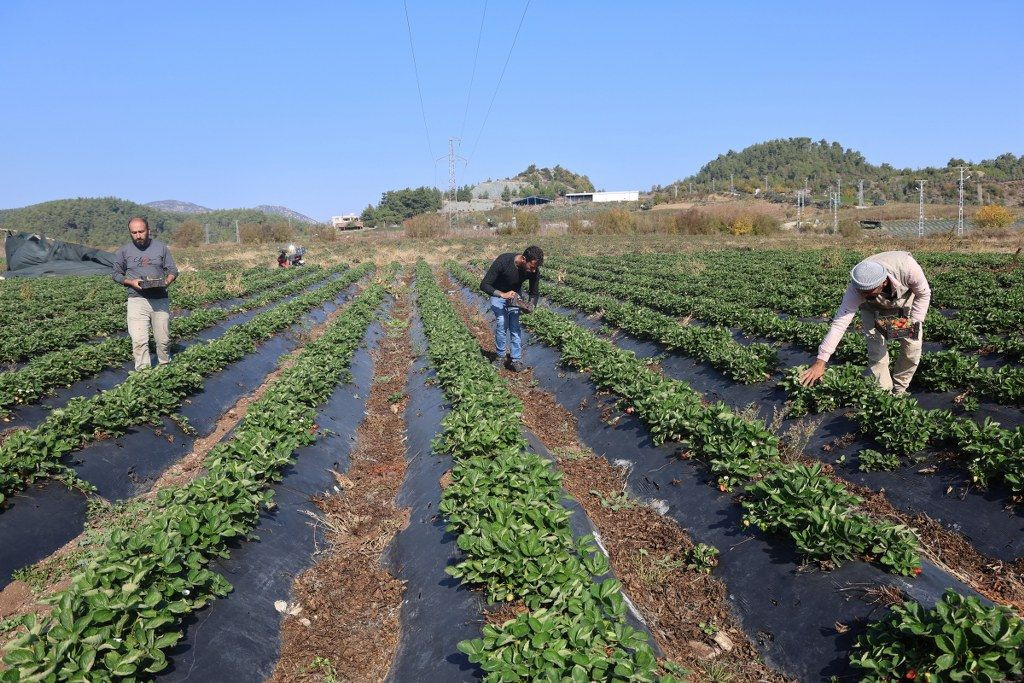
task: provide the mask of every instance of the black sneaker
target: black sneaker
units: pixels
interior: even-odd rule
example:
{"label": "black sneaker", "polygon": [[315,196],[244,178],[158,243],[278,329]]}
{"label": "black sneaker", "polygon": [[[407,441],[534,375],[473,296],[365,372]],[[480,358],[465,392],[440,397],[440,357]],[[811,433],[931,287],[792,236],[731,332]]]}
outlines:
{"label": "black sneaker", "polygon": [[526,371],[528,367],[519,360],[513,360],[508,366],[510,370],[516,373],[520,373]]}

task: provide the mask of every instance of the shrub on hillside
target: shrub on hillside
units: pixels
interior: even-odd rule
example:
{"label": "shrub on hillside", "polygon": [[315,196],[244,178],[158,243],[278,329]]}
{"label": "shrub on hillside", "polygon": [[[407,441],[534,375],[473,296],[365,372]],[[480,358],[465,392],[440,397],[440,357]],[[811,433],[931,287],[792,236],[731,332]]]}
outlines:
{"label": "shrub on hillside", "polygon": [[711,216],[696,209],[690,209],[676,214],[674,221],[674,231],[677,234],[688,235],[708,235],[718,233],[722,231],[718,220]]}
{"label": "shrub on hillside", "polygon": [[434,237],[446,235],[448,231],[448,220],[444,215],[436,213],[429,213],[417,215],[403,221],[403,225],[405,236],[410,237]]}
{"label": "shrub on hillside", "polygon": [[730,234],[739,236],[740,235],[748,235],[753,233],[754,225],[753,219],[748,216],[740,216],[734,219],[733,219],[729,227]]}
{"label": "shrub on hillside", "polygon": [[859,238],[862,234],[862,229],[857,221],[851,220],[844,220],[839,222],[839,232],[842,237],[847,238]]}
{"label": "shrub on hillside", "polygon": [[599,234],[626,235],[635,233],[636,227],[636,220],[632,213],[624,209],[615,208],[604,212],[599,213],[595,218],[595,232]]}
{"label": "shrub on hillside", "polygon": [[535,212],[523,212],[517,213],[516,217],[514,234],[521,235],[537,235],[540,231],[540,224],[538,215]]}
{"label": "shrub on hillside", "polygon": [[1010,226],[1013,222],[1013,216],[1009,210],[1004,206],[1000,205],[984,205],[976,213],[974,219],[977,226],[982,229],[1005,228]]}
{"label": "shrub on hillside", "polygon": [[266,230],[266,226],[256,223],[247,222],[239,224],[238,232],[240,241],[245,244],[265,244],[268,240],[268,236]]}
{"label": "shrub on hillside", "polygon": [[288,223],[271,223],[268,227],[266,232],[270,242],[286,242],[291,241],[294,237],[294,231]]}
{"label": "shrub on hillside", "polygon": [[759,213],[754,215],[753,220],[753,235],[766,236],[778,233],[781,227],[780,221],[773,216]]}
{"label": "shrub on hillside", "polygon": [[199,224],[196,220],[191,219],[185,221],[174,230],[172,234],[172,244],[182,247],[190,247],[199,245],[205,241],[205,232],[203,226]]}

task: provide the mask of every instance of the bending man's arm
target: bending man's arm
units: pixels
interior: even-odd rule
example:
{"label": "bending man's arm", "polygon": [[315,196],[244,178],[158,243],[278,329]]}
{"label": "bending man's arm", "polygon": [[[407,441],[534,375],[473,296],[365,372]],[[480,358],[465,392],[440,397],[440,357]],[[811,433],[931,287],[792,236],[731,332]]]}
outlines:
{"label": "bending man's arm", "polygon": [[908,269],[908,280],[906,284],[914,294],[914,301],[911,308],[910,317],[912,322],[924,323],[930,305],[931,293],[930,286],[921,267],[912,257],[911,264]]}
{"label": "bending man's arm", "polygon": [[481,282],[480,289],[489,296],[500,295],[494,287],[498,274],[498,259],[495,259],[490,266]]}
{"label": "bending man's arm", "polygon": [[539,285],[540,275],[539,270],[529,275],[529,300],[535,307],[539,300]]}
{"label": "bending man's arm", "polygon": [[833,319],[829,330],[818,349],[817,360],[827,363],[831,356],[835,351],[852,321],[862,301],[861,296],[851,283],[845,293],[836,315]]}

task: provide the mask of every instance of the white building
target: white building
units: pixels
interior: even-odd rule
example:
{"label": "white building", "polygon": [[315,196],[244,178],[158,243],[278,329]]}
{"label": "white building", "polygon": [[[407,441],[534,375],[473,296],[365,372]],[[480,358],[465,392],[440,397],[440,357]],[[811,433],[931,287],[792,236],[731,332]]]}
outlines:
{"label": "white building", "polygon": [[567,193],[565,196],[566,201],[570,203],[591,202],[597,203],[608,202],[622,202],[639,201],[639,191],[610,191],[605,192]]}
{"label": "white building", "polygon": [[341,228],[362,227],[359,214],[350,213],[339,216],[331,216],[331,225],[335,228]]}

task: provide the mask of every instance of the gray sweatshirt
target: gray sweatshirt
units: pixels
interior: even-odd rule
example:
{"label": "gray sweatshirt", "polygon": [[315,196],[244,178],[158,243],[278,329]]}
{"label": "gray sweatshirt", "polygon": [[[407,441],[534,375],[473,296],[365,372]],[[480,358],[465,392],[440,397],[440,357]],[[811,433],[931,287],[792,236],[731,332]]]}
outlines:
{"label": "gray sweatshirt", "polygon": [[[112,274],[114,281],[124,285],[125,279],[165,278],[168,274],[178,275],[178,271],[167,245],[152,238],[148,245],[141,249],[132,242],[122,246],[117,250]],[[128,286],[128,297],[142,297],[150,299],[168,298],[167,288],[159,287],[138,290]]]}

